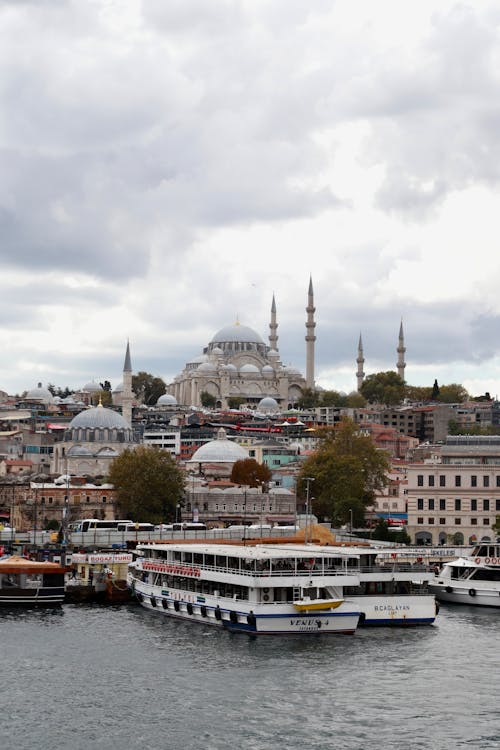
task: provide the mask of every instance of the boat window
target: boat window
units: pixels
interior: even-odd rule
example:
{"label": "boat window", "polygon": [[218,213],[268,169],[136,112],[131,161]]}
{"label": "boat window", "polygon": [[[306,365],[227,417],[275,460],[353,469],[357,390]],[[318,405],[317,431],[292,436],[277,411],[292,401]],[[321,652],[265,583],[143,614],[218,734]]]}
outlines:
{"label": "boat window", "polygon": [[216,566],[219,567],[226,568],[227,566],[227,558],[224,556],[216,556]]}
{"label": "boat window", "polygon": [[205,555],[205,566],[208,566],[213,567],[215,563],[214,560],[214,556],[212,555]]}
{"label": "boat window", "polygon": [[191,564],[193,560],[193,554],[190,552],[185,552],[184,555],[184,561],[185,563],[189,563]]}

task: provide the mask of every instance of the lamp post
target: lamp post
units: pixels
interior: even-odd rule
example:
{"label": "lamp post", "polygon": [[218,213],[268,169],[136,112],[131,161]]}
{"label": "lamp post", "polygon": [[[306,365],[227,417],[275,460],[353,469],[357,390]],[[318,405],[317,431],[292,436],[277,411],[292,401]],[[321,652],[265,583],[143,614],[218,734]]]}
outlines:
{"label": "lamp post", "polygon": [[352,538],[353,528],[353,510],[351,509],[349,509],[350,519],[350,535]]}
{"label": "lamp post", "polygon": [[175,522],[177,523],[179,521],[179,517],[180,509],[181,508],[180,503],[177,503],[176,506]]}
{"label": "lamp post", "polygon": [[304,541],[307,545],[308,541],[309,533],[311,534],[311,542],[312,540],[312,526],[310,530],[309,529],[310,493],[310,483],[315,481],[315,477],[304,477],[304,481],[306,482],[306,520]]}

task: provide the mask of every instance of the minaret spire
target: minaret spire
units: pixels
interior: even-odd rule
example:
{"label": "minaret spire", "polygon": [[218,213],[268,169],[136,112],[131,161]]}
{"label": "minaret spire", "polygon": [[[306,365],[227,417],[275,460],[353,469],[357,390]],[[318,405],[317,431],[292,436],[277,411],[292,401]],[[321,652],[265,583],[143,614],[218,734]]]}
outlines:
{"label": "minaret spire", "polygon": [[401,320],[399,332],[399,338],[397,350],[398,357],[397,364],[397,372],[399,377],[403,380],[405,380],[405,371],[406,363],[404,357],[406,350],[404,343],[403,321]]}
{"label": "minaret spire", "polygon": [[306,343],[306,386],[311,389],[314,388],[314,356],[316,336],[314,332],[316,324],[314,320],[314,314],[315,310],[314,301],[314,297],[312,281],[312,275],[310,278],[308,293],[308,303],[306,309],[307,316],[306,323],[306,335],[305,339]]}
{"label": "minaret spire", "polygon": [[274,293],[273,293],[271,309],[271,318],[269,327],[270,329],[269,341],[270,349],[276,351],[278,350],[278,340],[277,329],[278,327],[276,313],[276,306]]}
{"label": "minaret spire", "polygon": [[363,351],[363,347],[361,334],[360,332],[358,347],[358,352],[356,361],[358,366],[356,375],[357,379],[357,387],[358,393],[361,389],[365,375],[363,367],[365,361]]}
{"label": "minaret spire", "polygon": [[132,426],[132,403],[133,399],[132,382],[132,370],[129,341],[127,339],[127,344],[123,370],[123,380],[122,403],[122,415],[131,428]]}

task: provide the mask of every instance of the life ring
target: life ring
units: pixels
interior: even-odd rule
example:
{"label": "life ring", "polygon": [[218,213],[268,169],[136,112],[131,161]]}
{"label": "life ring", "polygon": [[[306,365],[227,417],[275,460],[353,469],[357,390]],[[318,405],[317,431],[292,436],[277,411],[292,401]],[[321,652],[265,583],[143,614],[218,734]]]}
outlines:
{"label": "life ring", "polygon": [[237,624],[238,622],[238,616],[237,612],[233,611],[230,611],[229,618],[231,623],[233,624]]}
{"label": "life ring", "polygon": [[480,564],[481,563],[481,559],[480,557],[476,557],[474,561],[476,564]]}
{"label": "life ring", "polygon": [[475,597],[476,595],[476,590],[471,588],[468,593],[471,597]]}
{"label": "life ring", "polygon": [[256,626],[256,617],[254,613],[252,612],[250,612],[247,616],[247,624],[253,628],[257,627]]}
{"label": "life ring", "polygon": [[189,615],[192,615],[193,613],[193,606],[191,602],[188,602],[186,606],[187,611]]}
{"label": "life ring", "polygon": [[200,608],[200,613],[202,617],[206,618],[207,616],[207,610],[206,606],[202,605]]}
{"label": "life ring", "polygon": [[263,598],[263,601],[268,602],[270,598],[268,594],[264,594],[262,598]]}
{"label": "life ring", "polygon": [[222,618],[222,613],[220,609],[219,605],[217,605],[214,611],[214,615],[216,620],[220,621]]}
{"label": "life ring", "polygon": [[181,611],[180,610],[180,604],[178,600],[175,600],[174,603],[174,610],[177,612]]}

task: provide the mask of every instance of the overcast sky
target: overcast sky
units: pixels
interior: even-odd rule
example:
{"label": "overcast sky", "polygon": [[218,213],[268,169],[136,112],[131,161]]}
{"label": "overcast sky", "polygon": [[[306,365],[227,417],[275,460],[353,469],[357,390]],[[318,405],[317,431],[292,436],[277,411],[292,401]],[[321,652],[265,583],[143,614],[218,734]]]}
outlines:
{"label": "overcast sky", "polygon": [[171,380],[221,327],[239,320],[267,339],[272,295],[276,297],[281,360],[305,370],[305,309],[310,274],[314,285],[317,323],[316,382],[327,389],[354,390],[358,337],[363,334],[366,374],[395,368],[400,320],[404,323],[408,382],[417,386],[461,382],[473,394],[500,394],[500,264],[498,259],[500,163],[500,4],[494,0],[376,0],[7,0],[0,2],[0,388],[14,394],[41,382],[78,388],[91,379],[120,382],[126,342],[130,338],[133,367]]}

